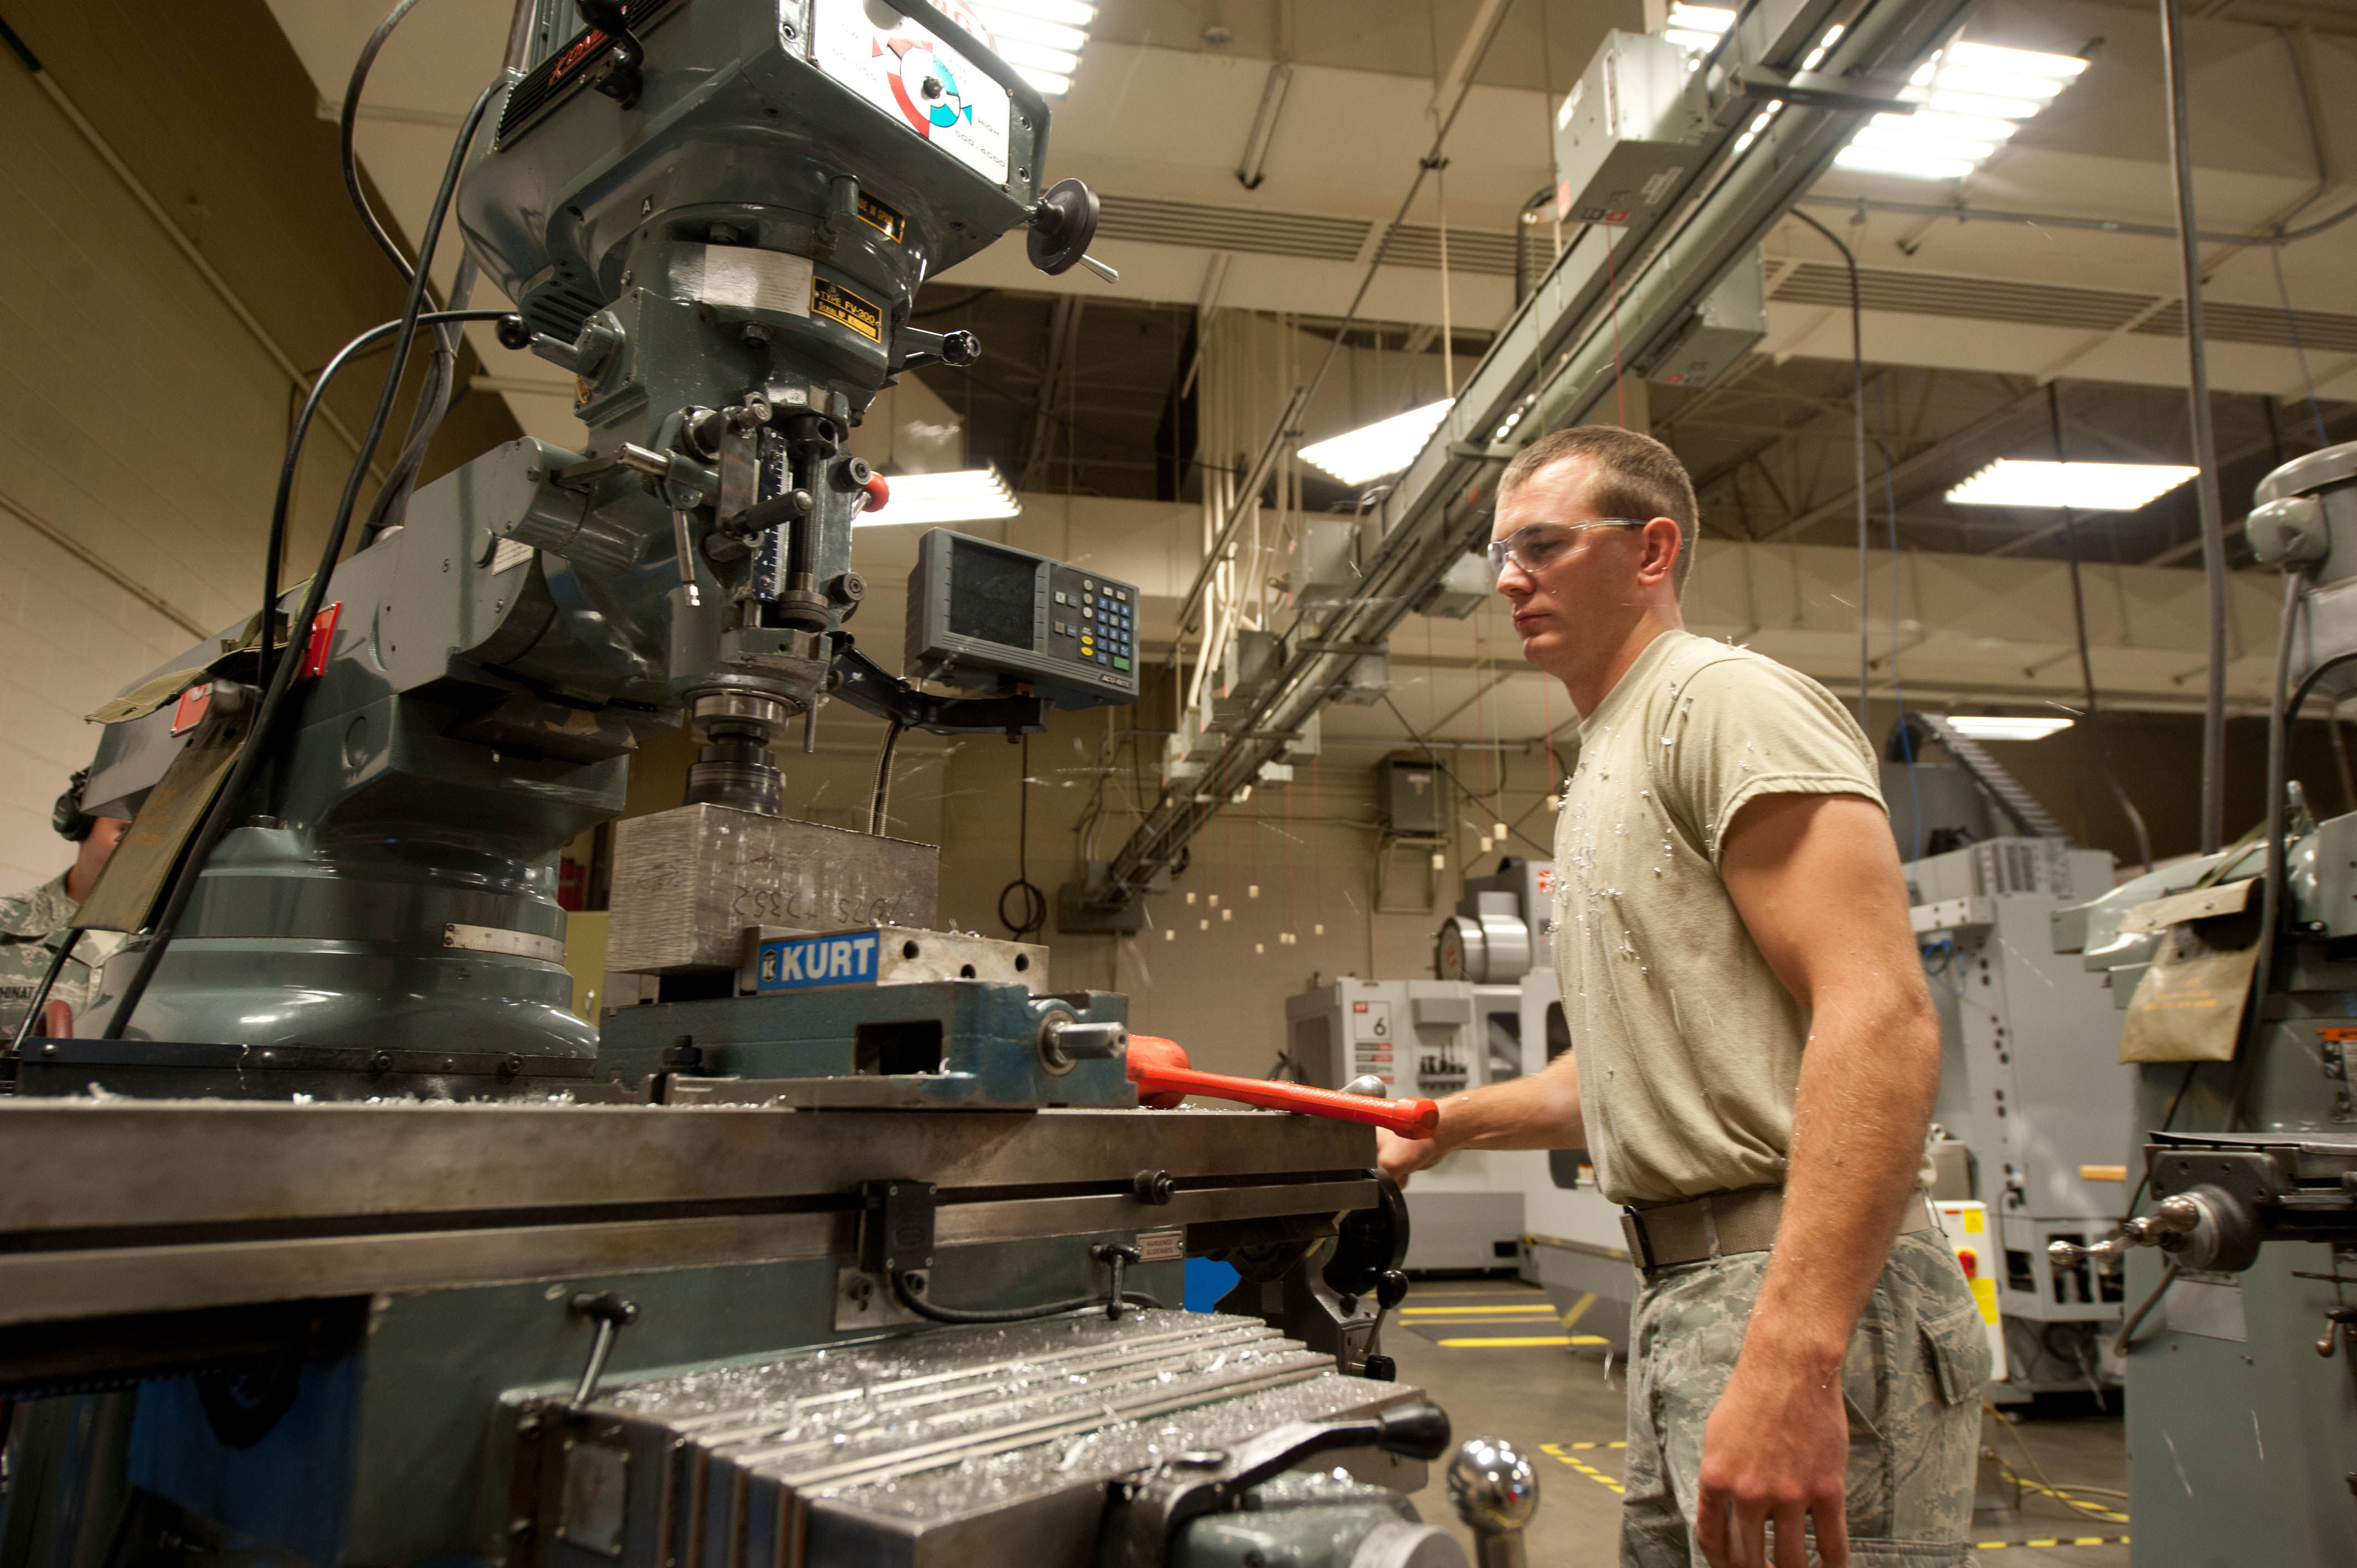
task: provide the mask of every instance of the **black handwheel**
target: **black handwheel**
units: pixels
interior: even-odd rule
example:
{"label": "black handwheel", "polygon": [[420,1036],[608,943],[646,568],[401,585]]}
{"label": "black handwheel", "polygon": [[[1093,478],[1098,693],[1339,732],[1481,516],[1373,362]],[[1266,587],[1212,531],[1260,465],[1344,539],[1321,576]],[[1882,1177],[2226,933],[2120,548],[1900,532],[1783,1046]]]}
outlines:
{"label": "black handwheel", "polygon": [[1032,210],[1026,251],[1033,266],[1052,276],[1069,271],[1088,252],[1099,223],[1099,199],[1080,179],[1067,178],[1051,187]]}

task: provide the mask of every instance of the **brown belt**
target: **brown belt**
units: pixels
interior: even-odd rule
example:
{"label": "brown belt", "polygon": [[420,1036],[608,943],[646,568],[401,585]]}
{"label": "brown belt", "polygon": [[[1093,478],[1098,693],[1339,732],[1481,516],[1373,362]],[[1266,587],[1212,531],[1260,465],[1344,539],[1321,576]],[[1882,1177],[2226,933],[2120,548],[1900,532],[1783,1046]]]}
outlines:
{"label": "brown belt", "polygon": [[[1772,1246],[1781,1219],[1783,1189],[1777,1186],[1762,1186],[1713,1194],[1643,1209],[1623,1207],[1620,1219],[1631,1262],[1645,1272],[1720,1257],[1767,1251]],[[1938,1227],[1938,1219],[1927,1198],[1919,1193],[1910,1198],[1900,1227],[1902,1233]]]}

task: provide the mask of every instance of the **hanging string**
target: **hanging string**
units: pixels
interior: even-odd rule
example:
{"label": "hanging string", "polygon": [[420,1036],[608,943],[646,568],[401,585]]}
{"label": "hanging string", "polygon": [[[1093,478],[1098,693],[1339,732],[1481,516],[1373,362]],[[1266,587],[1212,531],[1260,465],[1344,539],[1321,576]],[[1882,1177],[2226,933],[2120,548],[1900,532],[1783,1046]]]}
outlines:
{"label": "hanging string", "polygon": [[1608,221],[1598,224],[1603,233],[1607,249],[1609,300],[1613,336],[1614,372],[1618,424],[1622,429],[1627,429],[1627,413],[1620,334],[1618,315],[1617,272],[1613,240],[1613,226]]}

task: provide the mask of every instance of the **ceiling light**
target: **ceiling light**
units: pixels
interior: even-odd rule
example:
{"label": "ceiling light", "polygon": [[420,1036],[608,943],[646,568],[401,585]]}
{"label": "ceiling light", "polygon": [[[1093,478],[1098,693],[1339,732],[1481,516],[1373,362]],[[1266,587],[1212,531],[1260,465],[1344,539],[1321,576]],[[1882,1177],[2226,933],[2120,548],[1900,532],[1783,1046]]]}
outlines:
{"label": "ceiling light", "polygon": [[2199,470],[2192,467],[2154,464],[2059,463],[2044,460],[1997,459],[1950,490],[1945,499],[1953,504],[2093,510],[2136,510],[2196,476]]}
{"label": "ceiling light", "polygon": [[1443,400],[1299,449],[1299,457],[1349,485],[1362,484],[1405,469],[1423,448],[1451,407],[1453,400]]}
{"label": "ceiling light", "polygon": [[863,511],[856,520],[858,526],[934,524],[998,520],[1019,516],[1022,508],[994,464],[982,469],[886,477],[890,496],[884,509],[872,515]]}
{"label": "ceiling light", "polygon": [[1735,21],[1735,9],[1684,4],[1682,0],[1674,0],[1669,9],[1667,27],[1707,34],[1715,38],[1724,33]]}
{"label": "ceiling light", "polygon": [[2072,726],[2074,721],[2067,717],[2025,717],[1996,715],[1950,715],[1944,721],[1947,726],[1964,737],[1976,740],[2030,741],[2041,739]]}
{"label": "ceiling light", "polygon": [[1914,72],[1900,97],[1926,111],[1912,115],[1878,114],[1835,158],[1836,166],[1931,179],[1959,179],[1982,165],[2002,146],[2020,122],[2034,117],[2087,68],[2084,59],[1959,42],[1941,51]]}
{"label": "ceiling light", "polygon": [[990,32],[994,49],[1043,96],[1060,97],[1067,93],[1097,6],[1080,0],[993,0],[972,6],[973,13]]}

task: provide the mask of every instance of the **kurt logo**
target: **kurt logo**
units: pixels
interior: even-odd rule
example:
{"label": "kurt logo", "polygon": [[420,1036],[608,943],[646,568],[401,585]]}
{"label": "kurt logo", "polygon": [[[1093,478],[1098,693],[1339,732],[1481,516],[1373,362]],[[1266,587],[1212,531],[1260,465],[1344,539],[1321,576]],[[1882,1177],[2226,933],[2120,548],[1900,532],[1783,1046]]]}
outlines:
{"label": "kurt logo", "polygon": [[762,991],[833,984],[873,983],[877,978],[877,937],[873,931],[856,935],[780,940],[762,943],[759,952],[757,988]]}

